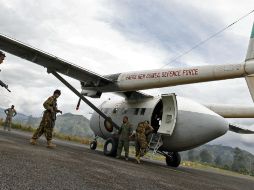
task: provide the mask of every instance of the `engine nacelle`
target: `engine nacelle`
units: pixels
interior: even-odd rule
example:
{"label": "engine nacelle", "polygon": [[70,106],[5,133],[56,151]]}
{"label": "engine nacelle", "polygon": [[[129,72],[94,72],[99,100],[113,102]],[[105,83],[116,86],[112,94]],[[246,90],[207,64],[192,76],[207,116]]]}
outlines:
{"label": "engine nacelle", "polygon": [[83,89],[81,92],[82,95],[87,96],[93,98],[100,98],[102,94],[102,93],[97,91],[91,90],[89,90]]}

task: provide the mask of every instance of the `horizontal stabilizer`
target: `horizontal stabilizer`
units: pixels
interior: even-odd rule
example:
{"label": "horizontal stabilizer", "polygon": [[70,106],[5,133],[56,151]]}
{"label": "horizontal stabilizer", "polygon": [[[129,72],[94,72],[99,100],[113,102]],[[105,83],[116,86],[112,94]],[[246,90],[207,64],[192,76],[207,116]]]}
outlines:
{"label": "horizontal stabilizer", "polygon": [[229,131],[230,131],[241,134],[254,134],[254,131],[253,131],[246,129],[241,128],[236,126],[237,125],[231,124],[229,124]]}
{"label": "horizontal stabilizer", "polygon": [[253,105],[249,106],[235,105],[217,104],[205,104],[205,106],[214,112],[221,116],[225,118],[254,118],[254,107]]}

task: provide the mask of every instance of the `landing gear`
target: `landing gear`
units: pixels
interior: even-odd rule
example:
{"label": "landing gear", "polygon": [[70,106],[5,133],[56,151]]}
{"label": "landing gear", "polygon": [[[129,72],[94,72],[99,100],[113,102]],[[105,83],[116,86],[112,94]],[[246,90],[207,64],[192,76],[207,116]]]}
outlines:
{"label": "landing gear", "polygon": [[168,166],[174,167],[178,167],[180,165],[181,161],[181,157],[179,153],[175,152],[169,152],[171,153],[167,153],[165,156],[166,158],[166,162]]}
{"label": "landing gear", "polygon": [[93,142],[92,140],[89,145],[90,145],[90,149],[92,150],[96,150],[97,146],[97,140],[98,136],[96,135],[94,139],[93,138]]}
{"label": "landing gear", "polygon": [[97,141],[96,140],[92,140],[94,141],[90,142],[90,148],[91,150],[95,150],[97,147]]}
{"label": "landing gear", "polygon": [[104,146],[104,155],[109,156],[115,157],[117,153],[118,140],[115,138],[108,138],[105,143]]}

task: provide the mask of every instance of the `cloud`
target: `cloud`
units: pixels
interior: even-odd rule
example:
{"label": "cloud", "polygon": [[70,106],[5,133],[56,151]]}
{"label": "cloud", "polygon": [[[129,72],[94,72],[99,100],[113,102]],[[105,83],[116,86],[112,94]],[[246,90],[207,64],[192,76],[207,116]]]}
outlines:
{"label": "cloud", "polygon": [[[137,1],[133,2],[127,1],[119,1],[113,0],[107,4],[110,10],[113,10],[109,16],[103,19],[110,23],[112,27],[122,33],[128,40],[132,40],[136,42],[143,43],[157,48],[164,52],[168,55],[164,63],[169,63],[170,66],[197,65],[194,58],[198,58],[203,64],[217,64],[227,62],[236,62],[243,61],[245,56],[248,38],[246,36],[238,35],[240,30],[236,30],[232,27],[227,31],[219,35],[212,40],[203,45],[192,52],[191,55],[186,55],[183,59],[179,59],[175,62],[170,62],[171,60],[185,52],[201,41],[206,39],[226,26],[230,24],[249,10],[249,8],[245,5],[245,10],[240,12],[238,8],[237,14],[232,15],[233,9],[226,16],[224,10],[220,8],[221,4],[216,4],[214,10],[208,7],[214,7],[214,2],[207,1],[206,3],[197,1],[179,3],[179,1]],[[223,18],[228,18],[230,14],[230,19],[222,19],[221,17],[224,12]],[[247,29],[251,27],[248,21]],[[225,7],[230,7],[227,2]]]}
{"label": "cloud", "polygon": [[[161,53],[153,51],[153,49],[142,45],[129,42],[117,32],[111,29],[108,24],[97,20],[98,12],[103,11],[101,6],[97,3],[93,1],[85,2],[80,1],[78,2],[66,1],[64,4],[59,1],[52,2],[50,1],[44,1],[34,2],[27,0],[22,2],[16,1],[0,1],[4,5],[1,10],[0,17],[2,24],[2,28],[1,32],[28,44],[82,66],[86,68],[101,74],[116,73],[125,70],[135,70],[137,65],[135,61],[148,63],[160,61]],[[47,74],[45,69],[34,64],[7,54],[5,64],[1,65],[2,72],[0,79],[8,83],[13,93],[9,94],[3,89],[1,89],[2,98],[0,102],[0,105],[6,107],[13,101],[20,111],[24,111],[29,114],[37,115],[41,113],[41,105],[45,98],[50,95],[55,88],[63,88],[65,87],[51,75]],[[67,89],[61,96],[65,101],[65,111],[76,113],[74,109],[78,99]],[[80,90],[80,85],[78,81],[74,81],[67,77],[76,88]],[[81,112],[89,113],[91,109],[84,105]],[[105,99],[103,98],[100,101],[94,100],[97,104]],[[104,97],[111,97],[112,95],[108,94]]]}

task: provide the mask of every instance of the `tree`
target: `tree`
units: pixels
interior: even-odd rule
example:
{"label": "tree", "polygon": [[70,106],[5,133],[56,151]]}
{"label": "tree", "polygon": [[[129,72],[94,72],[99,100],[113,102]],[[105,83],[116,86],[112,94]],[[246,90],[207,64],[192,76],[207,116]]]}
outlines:
{"label": "tree", "polygon": [[223,164],[222,159],[220,155],[218,155],[215,160],[215,164],[218,166],[222,166]]}
{"label": "tree", "polygon": [[189,150],[188,153],[188,160],[191,161],[195,161],[196,160],[195,151],[193,150]]}
{"label": "tree", "polygon": [[232,166],[232,170],[235,171],[239,172],[244,173],[247,171],[246,167],[246,163],[247,163],[245,158],[242,152],[239,148],[235,148],[234,153],[234,158]]}
{"label": "tree", "polygon": [[205,149],[201,151],[200,154],[201,162],[211,163],[213,158],[212,159],[212,155],[208,152],[209,151]]}

